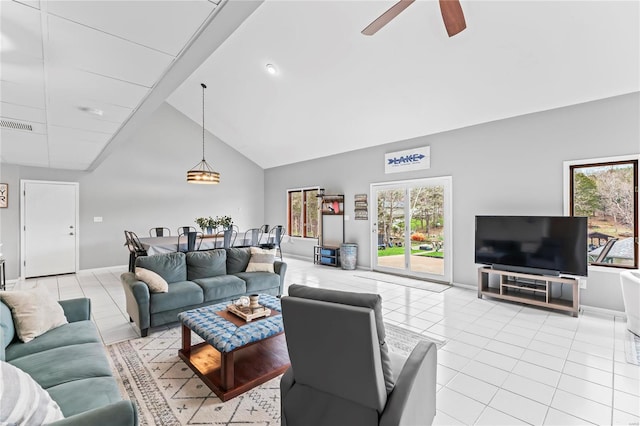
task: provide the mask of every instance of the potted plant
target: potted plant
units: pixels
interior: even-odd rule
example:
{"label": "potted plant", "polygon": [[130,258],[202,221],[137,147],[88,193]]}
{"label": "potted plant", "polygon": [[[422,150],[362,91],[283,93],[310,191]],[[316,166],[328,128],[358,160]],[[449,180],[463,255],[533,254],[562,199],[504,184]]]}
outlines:
{"label": "potted plant", "polygon": [[233,233],[232,229],[233,221],[231,217],[226,215],[221,217],[217,216],[216,217],[217,224],[224,229],[224,244],[223,242],[225,248],[229,248],[231,244],[232,233]]}
{"label": "potted plant", "polygon": [[213,228],[217,227],[217,221],[210,216],[208,217],[199,217],[195,219],[195,223],[200,227],[202,231],[208,233],[206,234],[210,234],[213,232]]}
{"label": "potted plant", "polygon": [[195,222],[200,228],[204,233],[205,230],[208,226],[208,218],[204,217],[197,217],[195,220]]}
{"label": "potted plant", "polygon": [[216,216],[217,225],[222,227],[226,230],[230,229],[233,224],[233,219],[229,216],[221,216],[223,217]]}

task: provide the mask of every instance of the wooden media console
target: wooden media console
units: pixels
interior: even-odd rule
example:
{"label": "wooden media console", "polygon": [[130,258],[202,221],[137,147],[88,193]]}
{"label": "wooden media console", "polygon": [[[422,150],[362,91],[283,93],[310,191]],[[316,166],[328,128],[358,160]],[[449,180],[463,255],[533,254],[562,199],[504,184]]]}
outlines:
{"label": "wooden media console", "polygon": [[[492,269],[488,267],[481,267],[478,271],[478,297],[487,296],[493,298],[506,300],[568,312],[577,318],[579,311],[579,280],[575,278],[530,274]],[[570,300],[552,296],[552,284],[570,285],[572,296]],[[490,286],[491,276],[498,276],[497,286]]]}

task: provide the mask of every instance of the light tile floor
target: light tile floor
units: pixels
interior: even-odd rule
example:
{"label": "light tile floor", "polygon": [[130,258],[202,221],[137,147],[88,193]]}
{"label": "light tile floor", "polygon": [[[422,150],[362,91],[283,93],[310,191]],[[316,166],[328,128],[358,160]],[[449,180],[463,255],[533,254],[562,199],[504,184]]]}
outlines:
{"label": "light tile floor", "polygon": [[[441,425],[473,424],[484,425],[508,425],[527,424],[540,425],[607,424],[638,425],[640,421],[640,367],[626,363],[624,352],[625,325],[622,319],[585,312],[577,318],[547,310],[478,298],[475,291],[462,287],[452,287],[440,293],[357,277],[355,272],[317,265],[301,260],[287,259],[288,266],[286,284],[297,283],[318,287],[378,293],[382,295],[385,320],[429,336],[447,340],[447,344],[438,352],[437,397],[437,413],[434,424]],[[45,287],[62,299],[89,297],[92,301],[92,316],[106,345],[139,336],[137,328],[129,322],[119,276],[125,268],[115,268],[15,283],[15,288]]]}

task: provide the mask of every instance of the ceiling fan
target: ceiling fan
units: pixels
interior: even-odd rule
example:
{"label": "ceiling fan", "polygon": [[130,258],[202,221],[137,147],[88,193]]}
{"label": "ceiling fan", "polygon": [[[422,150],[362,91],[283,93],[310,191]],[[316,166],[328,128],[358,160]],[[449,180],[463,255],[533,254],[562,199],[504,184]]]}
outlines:
{"label": "ceiling fan", "polygon": [[[449,37],[453,36],[466,29],[466,24],[463,12],[459,0],[439,0],[442,17]],[[363,35],[373,35],[393,19],[416,0],[400,0],[365,28],[361,31]]]}

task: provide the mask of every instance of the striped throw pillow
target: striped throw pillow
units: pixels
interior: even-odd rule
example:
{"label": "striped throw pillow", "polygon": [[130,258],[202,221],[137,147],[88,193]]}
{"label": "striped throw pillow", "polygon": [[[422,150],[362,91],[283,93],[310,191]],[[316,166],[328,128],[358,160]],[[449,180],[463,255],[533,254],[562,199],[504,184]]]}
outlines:
{"label": "striped throw pillow", "polygon": [[58,405],[45,390],[26,373],[18,368],[4,361],[0,361],[0,408],[0,425],[41,425],[64,419],[64,415]]}
{"label": "striped throw pillow", "polygon": [[274,273],[274,263],[275,259],[276,249],[264,249],[256,247],[251,247],[251,257],[248,265],[245,272],[270,272]]}

